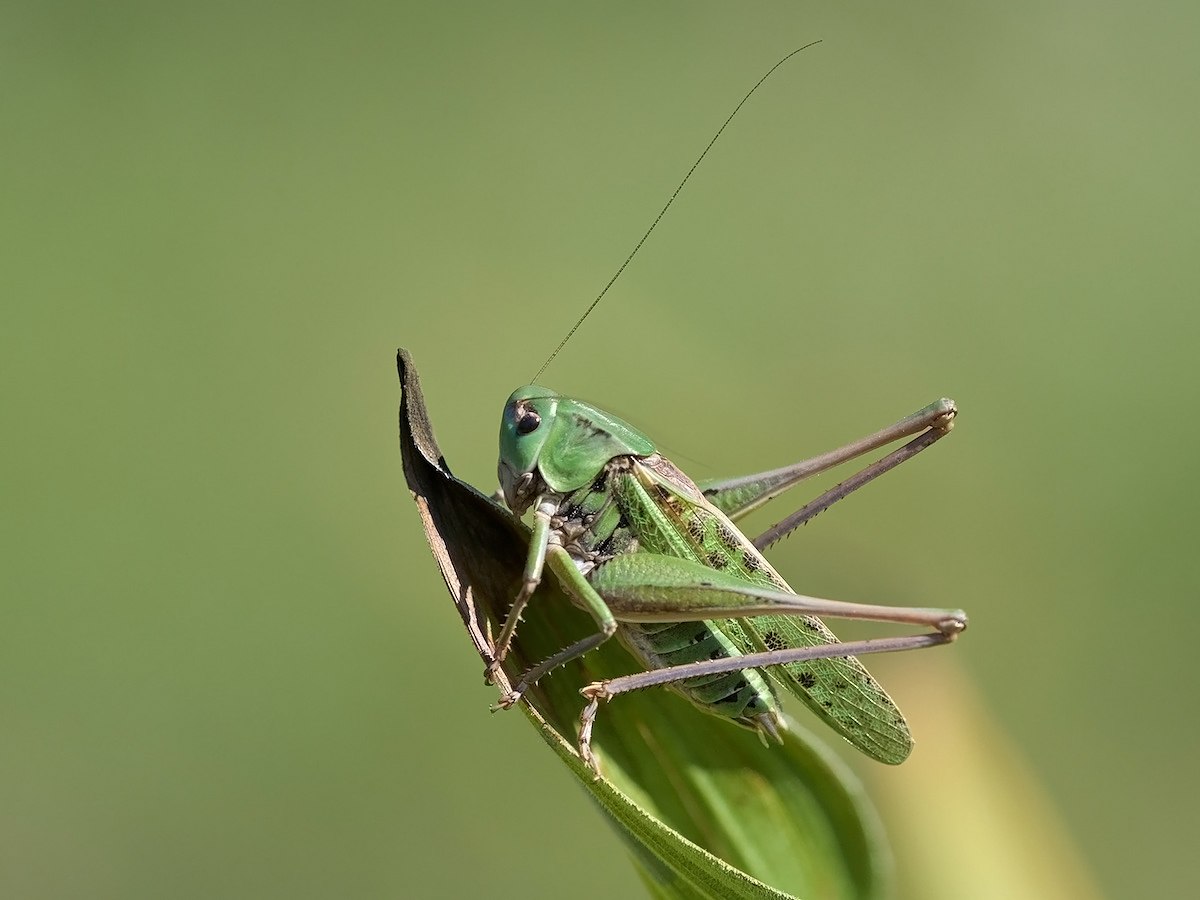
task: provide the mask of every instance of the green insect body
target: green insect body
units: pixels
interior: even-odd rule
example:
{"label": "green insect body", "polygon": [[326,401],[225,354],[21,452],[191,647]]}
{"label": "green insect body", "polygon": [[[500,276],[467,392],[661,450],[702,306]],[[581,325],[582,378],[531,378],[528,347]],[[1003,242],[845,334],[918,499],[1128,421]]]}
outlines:
{"label": "green insect body", "polygon": [[[716,533],[703,524],[699,505],[687,511],[681,507],[690,499],[719,516],[685,475],[655,452],[645,456],[621,456],[607,462],[591,484],[563,498],[551,524],[573,538],[564,546],[603,598],[609,585],[607,574],[617,572],[606,564],[622,554],[665,555],[702,563],[738,552],[726,543],[723,550],[705,547],[707,535]],[[647,622],[623,621],[615,634],[647,668],[660,668],[738,655],[737,646],[717,624],[701,620],[678,622]],[[689,678],[673,687],[702,709],[774,737],[781,723],[777,698],[770,682],[755,670]],[[697,532],[681,531],[676,519],[686,517]],[[752,556],[760,555],[750,546]]]}
{"label": "green insect body", "polygon": [[[531,385],[511,395],[502,417],[498,474],[507,505],[518,515],[534,507],[534,531],[522,589],[497,640],[497,663],[503,658],[522,609],[547,566],[555,573],[569,597],[592,614],[602,629],[532,669],[502,705],[512,705],[527,686],[557,665],[582,654],[615,634],[650,672],[690,664],[704,671],[668,684],[701,709],[776,739],[783,724],[775,682],[781,683],[852,744],[874,759],[893,765],[906,759],[913,741],[899,709],[857,659],[826,649],[824,658],[800,658],[763,668],[738,667],[737,658],[774,651],[803,656],[807,649],[837,644],[837,639],[817,616],[804,613],[796,594],[718,504],[735,514],[770,499],[762,481],[702,491],[638,430],[596,407]],[[871,617],[936,625],[949,639],[966,625],[961,612],[918,610],[906,618],[872,606]],[[924,410],[925,420],[952,419],[954,405],[943,401]],[[587,718],[580,751],[589,759],[590,722]],[[813,601],[837,608],[852,605]]]}
{"label": "green insect body", "polygon": [[[771,670],[778,680],[833,728],[866,754],[885,763],[901,763],[911,751],[912,739],[904,719],[894,702],[856,658],[846,657],[785,664]],[[686,541],[683,556],[733,578],[791,593],[792,589],[750,541],[681,473],[667,462],[675,477],[664,476],[650,496],[657,497],[664,515]],[[810,615],[792,616],[755,616],[745,620],[727,619],[712,624],[742,655],[758,651],[836,643],[836,636],[819,618]],[[639,464],[639,468],[650,469],[649,464]]]}

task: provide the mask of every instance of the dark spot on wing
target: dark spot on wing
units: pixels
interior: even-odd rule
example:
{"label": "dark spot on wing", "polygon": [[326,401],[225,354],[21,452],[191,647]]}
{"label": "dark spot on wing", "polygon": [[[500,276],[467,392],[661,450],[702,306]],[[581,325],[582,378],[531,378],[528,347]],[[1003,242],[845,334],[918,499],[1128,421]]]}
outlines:
{"label": "dark spot on wing", "polygon": [[714,569],[723,570],[729,566],[729,558],[722,552],[718,550],[714,550],[709,555],[708,559],[709,563]]}
{"label": "dark spot on wing", "polygon": [[806,689],[812,689],[816,684],[816,678],[810,671],[801,671],[797,676],[797,680],[802,687]]}
{"label": "dark spot on wing", "polygon": [[583,432],[585,439],[602,435],[606,433],[602,428],[598,426],[591,420],[581,416],[576,416],[574,419],[575,425]]}
{"label": "dark spot on wing", "polygon": [[776,631],[768,631],[762,634],[763,643],[768,649],[773,651],[778,650],[785,649],[786,644]]}
{"label": "dark spot on wing", "polygon": [[737,546],[740,542],[740,535],[729,527],[725,523],[718,521],[717,526],[718,534],[721,542],[729,546]]}

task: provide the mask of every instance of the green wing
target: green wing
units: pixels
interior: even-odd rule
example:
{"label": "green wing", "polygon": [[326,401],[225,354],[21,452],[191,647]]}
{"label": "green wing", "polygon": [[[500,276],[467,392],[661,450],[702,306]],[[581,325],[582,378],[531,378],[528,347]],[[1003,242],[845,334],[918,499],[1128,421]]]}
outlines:
{"label": "green wing", "polygon": [[[869,757],[885,763],[898,764],[908,756],[914,743],[903,716],[891,698],[856,658],[847,657],[789,663],[766,670],[836,731]],[[675,553],[758,585],[793,592],[789,586],[760,553],[720,510],[707,501],[688,477],[661,456],[642,460],[636,467],[637,478],[665,516],[676,526]],[[743,653],[837,643],[837,638],[818,617],[804,615],[768,615],[714,622]]]}

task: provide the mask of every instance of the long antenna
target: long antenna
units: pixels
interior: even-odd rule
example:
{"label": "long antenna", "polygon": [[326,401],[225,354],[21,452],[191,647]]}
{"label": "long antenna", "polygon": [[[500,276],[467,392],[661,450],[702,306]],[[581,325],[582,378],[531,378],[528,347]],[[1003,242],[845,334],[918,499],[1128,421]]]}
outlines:
{"label": "long antenna", "polygon": [[695,161],[646,231],[604,287],[579,318],[558,345],[541,366],[531,381],[536,382],[620,276],[662,219],[680,192],[729,124],[753,94],[774,72],[795,55],[821,42],[817,40],[791,51],[771,67],[742,98]]}

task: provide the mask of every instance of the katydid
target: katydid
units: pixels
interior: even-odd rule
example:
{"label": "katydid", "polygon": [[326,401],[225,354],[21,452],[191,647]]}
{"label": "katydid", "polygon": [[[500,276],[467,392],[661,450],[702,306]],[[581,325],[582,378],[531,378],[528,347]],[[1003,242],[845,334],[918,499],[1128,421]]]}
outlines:
{"label": "katydid", "polygon": [[[501,422],[498,473],[505,503],[518,516],[533,508],[533,530],[521,588],[495,641],[493,671],[504,659],[523,609],[548,568],[567,595],[593,617],[599,629],[528,670],[499,704],[513,706],[527,688],[551,670],[617,636],[648,671],[588,686],[579,742],[580,756],[595,769],[589,740],[600,700],[652,685],[668,684],[704,710],[776,739],[783,724],[775,684],[780,682],[858,749],[881,762],[895,764],[905,760],[913,745],[906,723],[891,699],[853,655],[921,647],[950,642],[968,625],[963,611],[862,605],[796,595],[759,550],[857,488],[926,448],[950,431],[957,408],[951,400],[939,400],[890,427],[814,459],[756,475],[698,486],[661,454],[640,430],[593,406],[534,385],[519,388],[508,400]],[[732,522],[807,477],[913,434],[914,439],[819,497],[751,542]],[[927,633],[841,644],[816,615],[916,624],[933,629]]]}
{"label": "katydid", "polygon": [[[529,669],[498,704],[510,708],[542,675],[617,636],[645,668],[644,672],[586,686],[579,740],[580,756],[596,770],[589,742],[600,702],[627,691],[667,684],[704,710],[777,740],[784,723],[775,684],[784,685],[855,746],[874,759],[895,765],[907,758],[913,742],[900,710],[853,655],[917,648],[951,642],[968,625],[961,610],[870,606],[796,595],[760,551],[836,501],[931,445],[951,429],[957,408],[944,398],[876,433],[811,460],[756,475],[698,486],[661,454],[641,431],[596,407],[533,384],[511,394],[501,420],[498,473],[504,502],[518,517],[533,509],[533,525],[522,585],[495,640],[489,673],[494,675],[505,658],[524,609],[548,568],[572,601],[591,615],[599,629]],[[913,438],[751,541],[733,522],[807,477],[907,437]],[[811,44],[786,54],[743,96],[620,267],[534,376],[535,381],[616,281],[744,103],[781,65]],[[841,644],[817,615],[866,619],[924,626],[927,633]]]}

